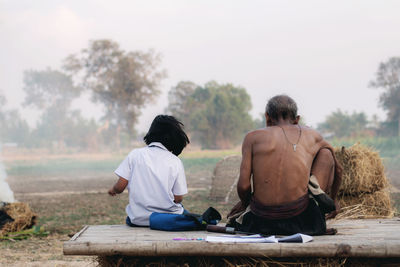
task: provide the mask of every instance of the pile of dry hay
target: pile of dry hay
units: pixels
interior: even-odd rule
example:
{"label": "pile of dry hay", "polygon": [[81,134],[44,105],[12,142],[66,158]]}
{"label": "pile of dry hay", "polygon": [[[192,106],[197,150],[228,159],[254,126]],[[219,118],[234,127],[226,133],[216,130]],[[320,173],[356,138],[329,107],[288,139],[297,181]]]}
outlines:
{"label": "pile of dry hay", "polygon": [[237,194],[236,185],[239,177],[240,165],[242,156],[238,155],[234,155],[232,156],[228,156],[221,160],[217,163],[213,173],[212,181],[212,185],[210,193],[210,199],[217,201],[221,201],[227,203],[235,203],[240,200]]}
{"label": "pile of dry hay", "polygon": [[4,235],[11,232],[15,232],[31,228],[35,224],[36,220],[36,214],[32,212],[29,206],[25,203],[20,202],[8,203],[0,210],[11,218],[11,220],[8,220],[5,224],[0,227],[0,236]]}
{"label": "pile of dry hay", "polygon": [[360,144],[356,144],[348,148],[336,148],[335,153],[337,160],[343,165],[343,170],[342,183],[339,192],[338,197],[341,208],[341,212],[337,217],[338,219],[375,218],[382,218],[393,217],[394,211],[391,203],[388,180],[385,175],[384,166],[378,153],[367,147]]}

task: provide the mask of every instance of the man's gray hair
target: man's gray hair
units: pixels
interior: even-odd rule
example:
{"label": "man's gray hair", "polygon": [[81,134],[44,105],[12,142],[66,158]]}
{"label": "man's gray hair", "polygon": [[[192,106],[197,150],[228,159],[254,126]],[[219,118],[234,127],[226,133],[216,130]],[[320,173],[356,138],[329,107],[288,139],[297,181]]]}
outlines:
{"label": "man's gray hair", "polygon": [[285,120],[287,119],[294,120],[296,119],[297,115],[297,105],[295,101],[293,99],[286,95],[278,95],[273,97],[268,101],[268,102],[266,106],[266,112],[271,119],[277,121],[281,118]]}

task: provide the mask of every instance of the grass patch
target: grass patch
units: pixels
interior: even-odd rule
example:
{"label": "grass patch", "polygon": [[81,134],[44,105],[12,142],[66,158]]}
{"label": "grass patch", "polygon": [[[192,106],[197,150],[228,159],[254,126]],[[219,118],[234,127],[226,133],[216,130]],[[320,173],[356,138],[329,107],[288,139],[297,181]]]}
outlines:
{"label": "grass patch", "polygon": [[30,229],[8,233],[4,234],[6,235],[0,236],[0,241],[6,240],[11,241],[22,240],[34,237],[34,236],[39,237],[44,237],[48,235],[50,233],[46,231],[45,231],[43,227],[35,226],[34,226]]}
{"label": "grass patch", "polygon": [[386,158],[384,161],[385,164],[388,169],[396,170],[400,170],[400,157],[399,155],[395,157]]}
{"label": "grass patch", "polygon": [[[8,175],[17,176],[53,176],[62,174],[65,175],[70,175],[78,173],[82,174],[89,173],[108,173],[112,174],[122,161],[125,158],[120,156],[116,156],[109,159],[98,160],[66,158],[50,159],[39,161],[28,161],[26,160],[11,162],[7,164],[7,171]],[[218,151],[212,152],[208,151],[206,158],[202,153],[198,154],[193,153],[186,156],[187,155],[180,157],[183,163],[186,171],[197,171],[207,169],[213,169],[218,161],[223,158],[224,153]]]}
{"label": "grass patch", "polygon": [[105,172],[112,173],[124,158],[118,158],[106,160],[91,160],[73,159],[67,158],[69,159],[49,159],[45,161],[36,162],[24,161],[19,161],[12,163],[8,164],[7,169],[7,173],[10,175],[17,175],[21,176],[25,175],[34,176],[41,175],[45,175],[52,176],[50,175],[69,174],[87,172],[103,173]]}
{"label": "grass patch", "polygon": [[395,212],[394,216],[400,216],[400,212],[399,214],[400,208],[400,193],[392,193],[391,196],[393,206],[395,210]]}
{"label": "grass patch", "polygon": [[195,172],[205,170],[213,170],[217,162],[223,158],[221,157],[216,157],[212,158],[182,158],[182,161],[186,172]]}
{"label": "grass patch", "polygon": [[128,202],[128,194],[123,194],[115,197],[111,197],[105,193],[85,193],[81,194],[52,196],[33,197],[35,196],[26,197],[20,200],[29,203],[31,207],[38,215],[38,225],[42,226],[47,230],[53,233],[67,234],[76,232],[81,229],[84,225],[93,224],[123,224],[126,218],[125,207]]}

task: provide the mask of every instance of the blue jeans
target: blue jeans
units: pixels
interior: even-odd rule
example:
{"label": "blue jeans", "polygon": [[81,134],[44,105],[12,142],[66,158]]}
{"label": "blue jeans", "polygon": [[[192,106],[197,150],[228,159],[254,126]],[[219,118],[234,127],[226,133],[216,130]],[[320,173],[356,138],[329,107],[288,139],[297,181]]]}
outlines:
{"label": "blue jeans", "polygon": [[[146,227],[148,226],[143,226],[137,225],[132,223],[128,215],[126,218],[126,225],[130,226],[131,227]],[[189,213],[185,208],[182,214],[186,214]]]}

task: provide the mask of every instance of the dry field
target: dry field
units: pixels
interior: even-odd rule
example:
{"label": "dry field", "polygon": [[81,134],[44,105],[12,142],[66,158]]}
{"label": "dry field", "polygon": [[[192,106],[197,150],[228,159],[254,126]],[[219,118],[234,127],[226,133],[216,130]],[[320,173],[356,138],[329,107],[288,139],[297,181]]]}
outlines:
{"label": "dry field", "polygon": [[[15,242],[7,241],[0,242],[0,266],[94,266],[93,257],[85,257],[63,256],[62,251],[62,243],[87,224],[124,224],[126,214],[124,210],[128,200],[126,193],[113,197],[108,196],[107,191],[117,179],[113,171],[122,160],[126,153],[112,154],[72,154],[56,155],[38,151],[9,152],[5,151],[2,158],[8,174],[7,181],[14,192],[15,198],[19,201],[27,203],[38,215],[38,223],[51,233],[47,238],[34,238]],[[228,151],[187,151],[182,157],[186,170],[189,192],[183,203],[187,209],[193,212],[202,213],[207,207],[212,206],[226,214],[229,207],[222,204],[213,203],[208,199],[211,183],[212,172],[216,162],[226,155],[238,153],[237,149]]]}
{"label": "dry field", "polygon": [[[124,224],[125,215],[124,209],[128,199],[126,193],[113,198],[107,195],[107,190],[116,180],[113,171],[127,153],[111,154],[74,154],[56,155],[40,152],[25,151],[21,153],[4,153],[3,161],[8,173],[8,181],[18,201],[28,203],[38,215],[38,224],[43,226],[51,234],[45,238],[36,238],[20,241],[0,241],[0,266],[95,266],[93,257],[66,256],[62,255],[62,242],[78,231],[86,224]],[[210,206],[217,208],[224,217],[227,213],[232,204],[228,205],[211,201],[209,197],[211,186],[211,176],[216,163],[226,155],[239,154],[239,150],[223,151],[189,151],[182,154],[188,181],[189,193],[183,203],[186,209],[196,213],[200,213]],[[400,170],[389,170],[389,177],[397,182],[396,178],[400,176]],[[400,194],[396,193],[392,196],[400,203]]]}

